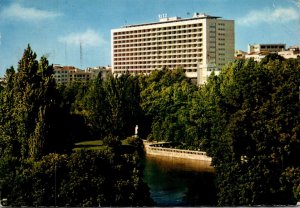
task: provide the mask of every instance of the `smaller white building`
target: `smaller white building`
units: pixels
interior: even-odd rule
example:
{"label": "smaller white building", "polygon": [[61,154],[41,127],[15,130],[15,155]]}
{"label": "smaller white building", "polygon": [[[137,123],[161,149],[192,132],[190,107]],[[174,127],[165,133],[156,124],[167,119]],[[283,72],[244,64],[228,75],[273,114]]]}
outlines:
{"label": "smaller white building", "polygon": [[213,72],[215,76],[220,74],[220,69],[218,69],[216,65],[213,63],[207,63],[209,64],[204,64],[199,67],[197,71],[197,85],[204,85],[207,81],[208,78]]}
{"label": "smaller white building", "polygon": [[299,57],[300,57],[300,46],[294,46],[287,49],[288,50],[278,52],[278,55],[280,55],[286,59],[290,59],[291,58],[295,59]]}
{"label": "smaller white building", "polygon": [[267,51],[263,52],[253,52],[245,55],[245,59],[249,59],[252,58],[256,61],[259,62],[269,54],[271,53]]}
{"label": "smaller white building", "polygon": [[[300,57],[300,46],[294,46],[290,47],[287,49],[285,49],[285,44],[257,44],[255,45],[248,45],[248,53],[244,55],[244,58],[247,59],[253,58],[255,61],[259,62],[265,57],[269,54],[277,54],[281,56],[286,59],[290,59],[291,58],[295,59],[299,57]],[[237,55],[236,58],[237,59],[238,59]]]}
{"label": "smaller white building", "polygon": [[86,74],[87,73],[90,73],[91,77],[91,79],[93,79],[97,77],[100,72],[101,72],[101,76],[104,80],[108,75],[109,74],[111,74],[111,67],[109,66],[104,67],[102,66],[98,66],[96,67],[89,67],[85,69]]}

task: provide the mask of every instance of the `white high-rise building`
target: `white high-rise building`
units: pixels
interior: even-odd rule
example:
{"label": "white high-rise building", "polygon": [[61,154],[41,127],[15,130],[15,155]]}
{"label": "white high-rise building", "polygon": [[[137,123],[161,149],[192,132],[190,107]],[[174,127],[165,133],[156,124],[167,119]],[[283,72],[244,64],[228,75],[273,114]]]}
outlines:
{"label": "white high-rise building", "polygon": [[131,73],[149,73],[153,70],[158,70],[164,68],[172,68],[183,67],[186,71],[186,76],[192,78],[197,79],[197,84],[203,84],[212,71],[216,73],[229,62],[234,60],[234,21],[221,19],[218,17],[195,13],[192,18],[184,19],[177,17],[173,17],[169,18],[165,15],[160,15],[159,22],[123,26],[122,28],[111,30],[112,73],[123,73],[127,71]]}

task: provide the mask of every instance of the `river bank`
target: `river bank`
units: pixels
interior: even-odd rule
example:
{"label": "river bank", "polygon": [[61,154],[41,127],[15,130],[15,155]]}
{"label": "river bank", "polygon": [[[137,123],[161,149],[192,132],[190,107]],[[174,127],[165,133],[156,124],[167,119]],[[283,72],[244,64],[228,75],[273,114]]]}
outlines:
{"label": "river bank", "polygon": [[208,156],[207,156],[206,152],[202,151],[198,151],[186,150],[174,148],[165,147],[165,144],[169,144],[170,143],[162,142],[149,142],[145,140],[143,140],[144,148],[147,155],[153,155],[170,157],[183,159],[187,159],[203,161],[204,163],[208,163],[211,164],[212,158]]}
{"label": "river bank", "polygon": [[167,206],[171,207],[178,206],[212,206],[216,205],[216,192],[214,178],[215,180],[214,168],[211,164],[211,158],[207,156],[205,152],[184,150],[173,148],[169,148],[169,143],[157,142],[150,142],[144,141],[145,157],[144,181],[149,185],[151,197],[157,204],[157,206]]}
{"label": "river bank", "polygon": [[150,189],[150,194],[152,198],[157,204],[157,206],[165,206],[169,207],[180,206],[212,206],[216,205],[216,198],[215,181],[214,183],[215,176],[213,167],[208,164],[204,164],[198,160],[184,159],[153,155],[146,155],[144,163],[145,164],[144,175],[144,180],[148,185]]}

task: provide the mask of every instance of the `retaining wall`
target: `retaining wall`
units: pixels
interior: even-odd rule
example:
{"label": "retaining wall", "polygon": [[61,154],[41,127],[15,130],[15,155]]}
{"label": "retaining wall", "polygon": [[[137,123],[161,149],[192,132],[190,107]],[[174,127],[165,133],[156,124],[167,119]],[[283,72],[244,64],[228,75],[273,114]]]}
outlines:
{"label": "retaining wall", "polygon": [[144,142],[144,143],[146,154],[152,155],[165,156],[177,158],[181,158],[197,160],[206,161],[211,162],[212,158],[207,156],[206,153],[207,152],[200,151],[196,151],[186,150],[171,148],[160,147],[160,145],[163,145],[163,143],[152,143],[145,141]]}

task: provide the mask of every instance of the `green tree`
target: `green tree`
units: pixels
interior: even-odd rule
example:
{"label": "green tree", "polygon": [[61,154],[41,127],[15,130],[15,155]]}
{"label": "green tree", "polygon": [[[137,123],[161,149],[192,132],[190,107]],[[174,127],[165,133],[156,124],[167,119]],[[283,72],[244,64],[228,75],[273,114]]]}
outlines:
{"label": "green tree", "polygon": [[83,99],[84,104],[86,111],[86,120],[87,124],[90,128],[91,132],[93,138],[104,138],[107,134],[110,128],[111,123],[109,121],[108,123],[109,111],[110,107],[106,99],[106,92],[104,88],[104,82],[102,79],[101,73],[99,73],[96,79],[91,82],[88,89],[86,94]]}
{"label": "green tree", "polygon": [[151,131],[149,137],[156,140],[172,141],[185,143],[187,146],[191,146],[196,140],[198,130],[197,126],[190,118],[190,106],[197,90],[197,89],[185,76],[183,69],[180,68],[175,70],[169,70],[165,69],[160,71],[155,71],[148,77],[143,80],[141,85],[144,87],[141,93],[142,103],[141,101],[141,106],[145,113],[146,118],[151,118]]}
{"label": "green tree", "polygon": [[137,77],[132,77],[129,73],[125,73],[118,77],[114,77],[112,76],[108,77],[104,84],[104,88],[106,96],[106,101],[109,107],[108,110],[107,120],[106,121],[109,125],[109,133],[115,135],[123,136],[124,137],[133,135],[135,126],[138,122],[139,115],[141,111],[139,106],[140,100],[140,90],[138,81]]}
{"label": "green tree", "polygon": [[257,63],[252,60],[234,62],[223,70],[219,77],[211,77],[206,85],[201,90],[201,94],[208,100],[204,103],[207,110],[205,114],[207,119],[197,122],[203,126],[208,126],[209,131],[203,134],[204,142],[208,152],[213,158],[213,162],[216,167],[219,205],[252,205],[263,204],[267,205],[282,204],[294,204],[298,199],[295,195],[300,182],[296,178],[300,165],[296,158],[300,158],[299,121],[299,86],[300,82],[299,61],[295,60],[285,60],[269,57],[262,63]]}
{"label": "green tree", "polygon": [[72,82],[66,85],[58,85],[57,88],[59,93],[60,106],[60,110],[59,114],[66,119],[62,119],[55,121],[59,123],[58,127],[64,127],[61,131],[66,133],[63,137],[70,138],[68,143],[74,143],[78,141],[82,141],[84,139],[88,140],[92,137],[90,136],[88,122],[86,122],[90,115],[88,110],[89,106],[87,107],[85,103],[84,98],[88,92],[89,88],[89,83],[79,82]]}
{"label": "green tree", "polygon": [[[5,140],[6,150],[10,150],[10,154],[24,159],[29,158],[38,159],[49,152],[60,151],[66,151],[66,143],[62,142],[69,138],[60,136],[61,132],[58,132],[59,128],[57,120],[57,116],[61,116],[60,111],[60,102],[58,93],[53,76],[53,66],[49,65],[46,58],[42,57],[39,62],[36,59],[36,54],[31,50],[30,46],[28,46],[19,62],[17,73],[12,68],[6,71],[6,85],[2,92],[0,109],[2,117],[0,124],[1,132],[1,139]],[[61,141],[61,145],[57,145],[56,141]],[[8,144],[12,147],[7,148]],[[64,120],[63,116],[60,120]]]}
{"label": "green tree", "polygon": [[[74,124],[74,118],[83,119],[93,114],[93,122],[102,121],[98,116],[106,116],[102,124],[108,127],[115,125],[118,127],[109,130],[105,129],[105,133],[113,132],[122,136],[132,133],[137,116],[139,100],[139,88],[137,79],[128,75],[117,78],[112,78],[104,85],[100,79],[93,87],[77,83],[71,86],[62,86],[56,87],[53,76],[53,69],[44,56],[37,62],[35,54],[29,46],[25,50],[16,73],[12,68],[7,70],[6,74],[7,80],[0,95],[0,189],[2,196],[7,198],[11,206],[96,206],[100,205],[109,206],[136,206],[153,205],[147,185],[142,181],[142,169],[139,164],[140,156],[137,151],[128,151],[119,145],[115,148],[108,148],[102,151],[81,151],[70,154],[70,148],[73,143],[72,138],[76,132],[69,126]],[[100,114],[103,98],[110,114]],[[111,134],[111,144],[115,141],[120,144],[120,137]],[[85,96],[92,98],[90,104],[86,105]],[[120,100],[122,105],[113,103]],[[101,103],[95,107],[91,105]],[[116,112],[117,117],[111,115]],[[101,90],[96,89],[99,85]],[[112,94],[113,98],[107,96]]]}

